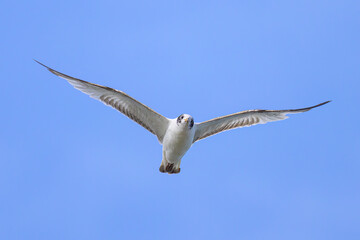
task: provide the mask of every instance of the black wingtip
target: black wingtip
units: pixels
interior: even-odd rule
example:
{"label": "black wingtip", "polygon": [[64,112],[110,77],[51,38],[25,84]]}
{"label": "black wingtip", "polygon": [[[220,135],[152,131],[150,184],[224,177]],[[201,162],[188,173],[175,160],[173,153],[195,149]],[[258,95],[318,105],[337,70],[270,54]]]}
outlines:
{"label": "black wingtip", "polygon": [[327,101],[326,101],[322,103],[306,108],[303,108],[304,111],[308,111],[314,108],[316,108],[326,104],[332,101],[331,100]]}
{"label": "black wingtip", "polygon": [[305,112],[311,110],[311,109],[319,107],[328,103],[332,101],[330,100],[328,101],[326,101],[322,103],[312,106],[304,108],[297,109],[285,110],[283,111],[296,112]]}
{"label": "black wingtip", "polygon": [[44,67],[49,71],[54,74],[61,77],[61,75],[68,76],[66,75],[61,73],[51,68],[40,62],[35,59],[32,59],[39,64]]}
{"label": "black wingtip", "polygon": [[41,65],[49,70],[50,68],[40,62],[35,59],[33,59],[34,61]]}
{"label": "black wingtip", "polygon": [[311,107],[311,108],[315,108],[326,104],[332,101],[333,100],[328,100],[330,101],[326,101],[317,105]]}

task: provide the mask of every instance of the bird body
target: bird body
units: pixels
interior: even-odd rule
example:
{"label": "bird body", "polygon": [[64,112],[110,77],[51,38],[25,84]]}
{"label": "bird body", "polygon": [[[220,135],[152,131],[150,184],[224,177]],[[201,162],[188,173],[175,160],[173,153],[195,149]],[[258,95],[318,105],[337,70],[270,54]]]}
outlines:
{"label": "bird body", "polygon": [[119,111],[142,126],[150,132],[157,136],[159,141],[163,146],[163,156],[159,171],[171,174],[180,172],[180,167],[181,159],[189,149],[195,142],[218,133],[237,128],[246,127],[258,124],[264,124],[268,122],[287,119],[287,114],[291,114],[305,112],[328,103],[329,101],[324,102],[317,105],[305,108],[284,110],[249,110],[236,113],[216,118],[200,123],[195,123],[193,117],[187,114],[181,114],[178,118],[170,119],[163,116],[123,92],[107,87],[92,83],[66,75],[46,66],[35,60],[54,74],[66,80],[77,89],[97,100]]}
{"label": "bird body", "polygon": [[[180,166],[181,160],[193,143],[195,132],[195,128],[194,126],[190,128],[189,125],[192,118],[189,114],[184,114],[175,119],[171,119],[169,126],[165,134],[163,141],[163,157],[160,169],[161,172],[164,172],[163,169],[165,169],[165,172],[170,172],[170,173],[180,171]],[[166,171],[166,166],[167,168],[168,171]],[[183,117],[183,119],[180,118]]]}

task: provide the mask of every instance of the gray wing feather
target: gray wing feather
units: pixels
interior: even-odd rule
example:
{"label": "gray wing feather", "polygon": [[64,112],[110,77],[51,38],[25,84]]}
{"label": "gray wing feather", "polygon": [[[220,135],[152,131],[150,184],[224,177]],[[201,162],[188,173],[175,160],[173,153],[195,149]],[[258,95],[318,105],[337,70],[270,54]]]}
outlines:
{"label": "gray wing feather", "polygon": [[292,114],[304,112],[311,110],[313,108],[318,107],[327,103],[331,101],[327,101],[320,104],[313,106],[305,108],[298,109],[280,110],[250,110],[244,111],[229,115],[224,116],[210,120],[200,123],[195,123],[196,130],[193,142],[197,141],[221,132],[233,129],[242,127],[246,127],[258,124],[264,124],[268,122],[276,121],[281,120],[288,118],[287,114]]}
{"label": "gray wing feather", "polygon": [[136,100],[131,97],[123,92],[107,87],[95,84],[79,79],[66,75],[55,70],[35,60],[38,63],[45,67],[51,72],[56,75],[67,80],[73,87],[85,93],[91,97],[100,101],[109,106],[110,106],[119,111],[145,128],[146,129],[157,136],[160,143],[162,143],[163,138],[165,134],[169,124],[169,119],[159,114],[150,108]]}

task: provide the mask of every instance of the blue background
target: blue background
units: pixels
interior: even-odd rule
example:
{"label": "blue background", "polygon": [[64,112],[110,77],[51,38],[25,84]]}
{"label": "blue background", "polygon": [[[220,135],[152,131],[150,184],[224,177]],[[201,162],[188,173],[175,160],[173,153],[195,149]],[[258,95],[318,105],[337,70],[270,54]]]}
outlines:
{"label": "blue background", "polygon": [[[359,123],[360,1],[68,1],[3,1],[0,11],[1,37],[1,58],[0,199],[0,239],[18,239],[318,239],[360,239],[360,152]],[[169,118],[174,118],[183,113],[191,114],[197,122],[248,109],[281,109],[307,107],[328,100],[334,101],[309,112],[291,116],[288,120],[229,131],[196,143],[183,158],[180,175],[161,174],[158,170],[161,160],[161,147],[154,136],[119,113],[74,89],[64,80],[53,75],[32,60],[33,58],[69,75],[124,91]]]}

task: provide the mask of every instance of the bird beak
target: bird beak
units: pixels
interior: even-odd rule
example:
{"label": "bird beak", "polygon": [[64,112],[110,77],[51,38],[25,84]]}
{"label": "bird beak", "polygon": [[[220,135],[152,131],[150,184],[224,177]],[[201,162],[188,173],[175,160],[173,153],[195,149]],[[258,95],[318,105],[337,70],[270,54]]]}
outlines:
{"label": "bird beak", "polygon": [[184,120],[187,124],[189,118],[185,118]]}

